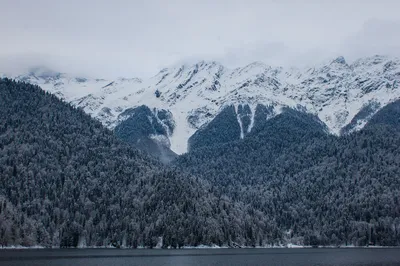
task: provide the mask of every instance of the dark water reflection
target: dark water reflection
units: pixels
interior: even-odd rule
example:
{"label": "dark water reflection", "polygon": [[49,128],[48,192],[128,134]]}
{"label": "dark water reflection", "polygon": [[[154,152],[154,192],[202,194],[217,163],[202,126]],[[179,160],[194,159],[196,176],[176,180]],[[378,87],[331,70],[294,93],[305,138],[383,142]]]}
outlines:
{"label": "dark water reflection", "polygon": [[136,265],[163,265],[167,266],[192,265],[198,266],[203,265],[214,265],[219,266],[228,265],[232,266],[239,265],[283,265],[294,266],[311,265],[328,266],[332,265],[348,266],[352,265],[361,266],[385,266],[400,265],[400,249],[210,249],[160,250],[96,249],[65,249],[59,250],[0,250],[0,265],[18,266],[27,265],[31,265],[50,266],[55,265],[59,266],[72,265],[96,266],[111,265],[119,266]]}

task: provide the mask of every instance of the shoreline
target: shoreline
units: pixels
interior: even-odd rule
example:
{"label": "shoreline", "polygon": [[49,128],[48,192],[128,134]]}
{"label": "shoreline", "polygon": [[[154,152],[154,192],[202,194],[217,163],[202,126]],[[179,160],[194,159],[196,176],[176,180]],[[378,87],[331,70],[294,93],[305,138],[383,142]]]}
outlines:
{"label": "shoreline", "polygon": [[166,248],[155,247],[151,248],[145,247],[139,247],[135,248],[127,247],[121,247],[119,248],[111,246],[100,246],[78,247],[57,247],[33,246],[29,247],[23,246],[13,246],[1,247],[0,245],[0,250],[86,250],[100,249],[131,250],[197,250],[201,249],[205,250],[220,249],[276,249],[400,249],[400,246],[317,246],[319,247],[290,245],[286,246],[266,246],[250,247],[246,246],[240,247],[218,246],[207,246],[204,245],[195,247],[191,246],[185,246],[181,248],[174,248],[170,247]]}

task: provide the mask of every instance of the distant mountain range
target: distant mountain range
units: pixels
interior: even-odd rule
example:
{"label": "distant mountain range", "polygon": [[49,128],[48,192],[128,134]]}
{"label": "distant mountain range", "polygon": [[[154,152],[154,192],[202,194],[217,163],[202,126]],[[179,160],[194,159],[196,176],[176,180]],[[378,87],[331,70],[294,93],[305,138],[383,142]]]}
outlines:
{"label": "distant mountain range", "polygon": [[400,59],[376,55],[371,57],[361,58],[349,65],[342,56],[311,68],[304,69],[273,67],[257,62],[235,69],[229,69],[216,62],[201,61],[196,64],[176,66],[164,69],[153,77],[144,80],[137,78],[120,78],[115,80],[93,79],[73,76],[40,68],[33,69],[28,73],[15,76],[13,78],[35,84],[82,109],[111,129],[115,129],[118,136],[140,147],[152,147],[150,152],[169,157],[187,152],[190,147],[197,147],[190,144],[192,138],[196,139],[196,133],[208,126],[213,120],[213,128],[224,127],[223,119],[216,123],[215,119],[222,112],[231,112],[240,131],[231,138],[245,138],[260,121],[255,120],[257,106],[263,107],[269,113],[261,119],[269,119],[281,113],[287,107],[316,115],[326,126],[328,131],[336,135],[342,135],[361,129],[375,113],[389,103],[400,98]]}

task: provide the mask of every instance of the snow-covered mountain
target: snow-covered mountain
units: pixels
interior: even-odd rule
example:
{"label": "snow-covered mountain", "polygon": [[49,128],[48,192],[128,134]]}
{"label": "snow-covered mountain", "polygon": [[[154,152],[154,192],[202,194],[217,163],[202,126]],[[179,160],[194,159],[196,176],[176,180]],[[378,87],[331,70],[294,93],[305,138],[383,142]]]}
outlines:
{"label": "snow-covered mountain", "polygon": [[[305,69],[285,68],[274,68],[258,61],[241,68],[229,69],[216,62],[208,62],[202,61],[192,65],[176,66],[164,69],[151,78],[143,80],[136,78],[120,78],[115,80],[93,79],[77,77],[41,69],[35,69],[28,73],[14,78],[35,84],[67,101],[82,108],[109,128],[114,128],[133,114],[136,107],[146,105],[153,113],[151,123],[157,123],[166,130],[156,130],[164,135],[152,134],[151,139],[160,139],[173,151],[179,154],[186,152],[188,140],[197,130],[211,121],[226,107],[234,105],[243,137],[246,132],[250,132],[254,123],[254,115],[256,105],[273,106],[277,115],[283,107],[290,107],[316,114],[327,126],[332,134],[342,134],[362,128],[372,115],[387,104],[400,98],[400,59],[382,56],[375,56],[360,59],[349,65],[342,56],[314,67]],[[250,108],[246,115],[250,117],[250,124],[245,129],[241,123],[243,112],[238,112],[243,105]],[[157,113],[161,112],[163,117]]]}

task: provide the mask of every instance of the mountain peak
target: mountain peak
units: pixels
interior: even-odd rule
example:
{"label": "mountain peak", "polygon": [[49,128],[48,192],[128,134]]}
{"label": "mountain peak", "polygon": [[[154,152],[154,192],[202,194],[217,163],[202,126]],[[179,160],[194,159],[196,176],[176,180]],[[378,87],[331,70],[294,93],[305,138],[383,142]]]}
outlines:
{"label": "mountain peak", "polygon": [[43,66],[36,66],[29,69],[27,74],[30,76],[34,76],[40,78],[46,79],[51,78],[57,78],[61,76],[62,74],[62,73],[55,71],[47,67]]}
{"label": "mountain peak", "polygon": [[201,66],[211,66],[218,65],[219,63],[215,61],[212,61],[202,60],[197,63],[196,64],[196,65]]}
{"label": "mountain peak", "polygon": [[259,68],[266,68],[270,67],[268,66],[263,62],[259,61],[255,61],[245,66],[244,68],[254,68],[252,67]]}
{"label": "mountain peak", "polygon": [[339,56],[333,60],[332,63],[343,64],[343,65],[347,64],[345,58],[343,56]]}

